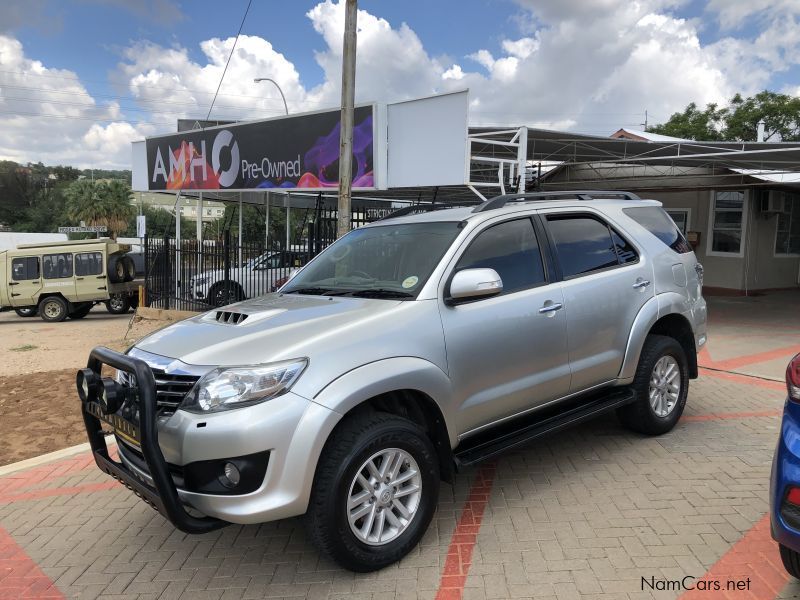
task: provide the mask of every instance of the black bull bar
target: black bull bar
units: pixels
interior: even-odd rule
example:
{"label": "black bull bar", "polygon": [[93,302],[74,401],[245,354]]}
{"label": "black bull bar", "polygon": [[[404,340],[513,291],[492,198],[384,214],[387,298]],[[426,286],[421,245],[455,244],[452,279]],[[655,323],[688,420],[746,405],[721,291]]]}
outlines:
{"label": "black bull bar", "polygon": [[[155,378],[148,364],[141,360],[100,346],[91,351],[87,367],[93,371],[99,380],[103,363],[136,376],[137,388],[133,391],[139,412],[138,435],[143,457],[147,465],[154,486],[148,485],[123,463],[113,460],[110,456],[102,429],[102,421],[117,429],[122,418],[117,415],[110,415],[106,418],[96,399],[81,400],[82,414],[93,456],[99,468],[119,481],[159,512],[179,529],[187,533],[206,533],[229,524],[224,521],[210,517],[196,517],[189,514],[181,501],[158,442],[156,392]],[[124,420],[128,432],[136,430],[136,425]],[[125,432],[119,431],[121,437],[126,437]]]}

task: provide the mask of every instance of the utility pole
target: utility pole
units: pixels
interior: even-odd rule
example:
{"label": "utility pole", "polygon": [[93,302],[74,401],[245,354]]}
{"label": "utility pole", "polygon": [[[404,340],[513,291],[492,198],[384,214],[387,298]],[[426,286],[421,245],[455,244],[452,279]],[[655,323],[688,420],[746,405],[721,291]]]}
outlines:
{"label": "utility pole", "polygon": [[345,7],[345,24],[343,46],[341,119],[340,138],[339,169],[339,185],[337,237],[341,237],[349,231],[351,227],[352,150],[354,118],[354,95],[356,56],[357,18],[357,0],[346,0]]}

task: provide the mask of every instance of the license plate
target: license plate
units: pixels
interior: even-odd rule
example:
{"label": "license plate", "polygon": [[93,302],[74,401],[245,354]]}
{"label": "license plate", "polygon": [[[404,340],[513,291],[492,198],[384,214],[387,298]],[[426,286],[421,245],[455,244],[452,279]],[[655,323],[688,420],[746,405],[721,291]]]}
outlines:
{"label": "license plate", "polygon": [[89,402],[84,405],[86,411],[111,427],[114,433],[129,442],[140,448],[141,438],[138,426],[133,424],[116,414],[104,414],[97,402]]}

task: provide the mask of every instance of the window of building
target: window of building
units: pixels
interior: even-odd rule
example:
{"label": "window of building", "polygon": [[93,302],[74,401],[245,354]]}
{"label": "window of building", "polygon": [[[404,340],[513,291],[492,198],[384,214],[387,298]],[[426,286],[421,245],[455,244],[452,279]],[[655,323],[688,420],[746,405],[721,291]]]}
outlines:
{"label": "window of building", "polygon": [[545,282],[545,277],[540,250],[530,219],[519,219],[498,224],[488,228],[476,237],[461,257],[456,267],[456,271],[471,268],[492,268],[499,274],[503,283],[503,294],[510,293],[539,285]]}
{"label": "window of building", "polygon": [[715,191],[712,196],[708,248],[709,253],[727,255],[743,255],[744,243],[744,233],[746,225],[746,204],[744,191]]}
{"label": "window of building", "polygon": [[45,279],[55,279],[72,277],[73,273],[73,255],[70,253],[61,253],[57,254],[43,255],[43,273]]}
{"label": "window of building", "polygon": [[81,253],[75,255],[75,274],[78,276],[101,275],[103,271],[102,258],[102,253],[96,252],[91,253]]}
{"label": "window of building", "polygon": [[682,234],[686,235],[689,225],[689,209],[667,209],[666,212],[675,223]]}
{"label": "window of building", "polygon": [[[637,260],[635,250],[617,234],[617,240],[612,239],[612,234],[607,224],[591,216],[577,215],[550,215],[548,219],[548,226],[554,241],[563,277],[568,278],[586,274]],[[624,256],[617,256],[620,249]]]}
{"label": "window of building", "polygon": [[786,193],[786,212],[779,213],[777,217],[777,227],[775,245],[775,255],[800,255],[800,194],[792,194]]}
{"label": "window of building", "polygon": [[12,279],[16,281],[27,281],[39,279],[39,259],[36,257],[22,257],[12,259]]}

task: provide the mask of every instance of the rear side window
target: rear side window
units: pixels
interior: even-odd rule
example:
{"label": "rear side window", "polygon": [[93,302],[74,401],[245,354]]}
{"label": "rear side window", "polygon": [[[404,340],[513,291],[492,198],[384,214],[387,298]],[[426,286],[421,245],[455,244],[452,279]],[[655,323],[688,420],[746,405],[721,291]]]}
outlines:
{"label": "rear side window", "polygon": [[79,276],[98,275],[102,274],[103,269],[102,260],[102,253],[97,252],[93,253],[81,253],[75,255],[75,274]]}
{"label": "rear side window", "polygon": [[457,271],[469,268],[492,268],[499,274],[503,283],[503,294],[510,293],[539,285],[546,281],[540,251],[531,220],[527,219],[519,219],[492,226],[479,234],[461,257],[456,268]]}
{"label": "rear side window", "polygon": [[623,209],[624,213],[654,235],[666,245],[678,253],[687,253],[692,251],[692,249],[675,223],[670,217],[662,208],[653,206],[654,207],[636,207]]}
{"label": "rear side window", "polygon": [[26,281],[39,279],[39,261],[38,257],[23,257],[12,259],[12,279],[16,281]]}
{"label": "rear side window", "polygon": [[[563,277],[568,278],[586,274],[629,262],[635,262],[638,258],[634,250],[625,240],[614,232],[615,239],[612,239],[612,233],[607,224],[590,216],[580,215],[571,215],[567,216],[553,215],[548,217],[548,227],[554,242]],[[618,257],[619,247],[626,258]]]}
{"label": "rear side window", "polygon": [[45,279],[55,279],[72,277],[73,273],[73,255],[70,253],[61,253],[57,254],[43,255],[43,271]]}

